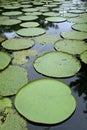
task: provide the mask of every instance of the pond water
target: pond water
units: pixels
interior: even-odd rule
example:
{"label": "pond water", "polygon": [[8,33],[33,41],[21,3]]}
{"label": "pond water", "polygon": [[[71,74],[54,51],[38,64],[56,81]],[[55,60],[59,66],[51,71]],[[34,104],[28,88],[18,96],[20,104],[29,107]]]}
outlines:
{"label": "pond water", "polygon": [[[72,92],[75,97],[77,102],[77,106],[75,111],[71,117],[65,121],[61,123],[54,125],[44,125],[38,124],[28,121],[28,129],[31,130],[75,130],[87,130],[87,66],[85,63],[81,62],[81,64],[82,66],[80,71],[74,76],[67,78],[55,78],[57,79],[64,82],[69,85],[72,90]],[[29,77],[29,81],[31,81],[42,78],[48,78],[47,76],[43,76],[43,75],[36,72],[33,66],[33,61],[39,56],[47,52],[54,51],[55,51],[54,46],[53,44],[46,44],[44,45],[37,43],[36,42],[34,46],[29,49],[32,50],[36,50],[38,53],[38,55],[34,56],[30,56],[28,62],[19,66],[22,66],[27,69],[27,70],[29,74],[28,79]],[[40,17],[36,20],[32,20],[39,23],[41,25],[38,27],[44,28],[46,32],[46,34],[54,34],[59,38],[57,39],[61,39],[61,35],[60,37],[61,32],[69,31],[73,29],[70,27],[74,24],[71,22],[66,21],[64,22],[48,22],[45,20],[45,16],[43,16],[42,14],[37,16]],[[83,1],[77,0],[70,0],[66,1],[62,2],[63,3],[54,8],[60,8],[60,14],[64,16],[65,13],[68,8],[72,8],[76,7],[76,6],[80,8],[85,7],[87,8],[87,2],[84,0]],[[8,39],[18,37],[19,38],[23,37],[18,35],[17,36],[16,31],[22,28],[17,24],[18,25],[8,26],[0,26],[0,35],[2,35],[6,37]],[[2,7],[8,4],[5,2],[0,1],[0,14],[2,17],[2,13],[6,11],[9,11],[9,9],[6,9]],[[13,57],[13,51],[9,51],[5,49],[2,48],[2,46],[0,46],[0,49],[7,52]],[[28,5],[26,2],[25,4],[23,0],[17,0],[19,1],[13,0],[15,1],[22,5]],[[40,5],[35,5],[31,2],[28,4],[33,6],[31,7],[40,7]],[[67,5],[71,3],[70,2],[74,3],[74,7]],[[52,11],[54,7],[49,7],[48,10],[51,11]],[[17,16],[9,16],[13,19],[19,17]],[[44,5],[49,5],[48,2],[44,2],[43,1]],[[22,11],[23,8],[18,8],[17,11]],[[55,2],[59,2],[56,0],[55,0]],[[14,96],[12,98],[14,101]],[[32,37],[33,39],[35,38],[33,37]],[[29,0],[25,0],[27,1]],[[13,1],[9,1],[11,2]],[[12,4],[14,3],[10,3]],[[86,11],[87,13],[87,9]],[[58,11],[57,13],[59,13]],[[10,64],[12,64],[11,62]],[[52,4],[53,6],[53,3]]]}

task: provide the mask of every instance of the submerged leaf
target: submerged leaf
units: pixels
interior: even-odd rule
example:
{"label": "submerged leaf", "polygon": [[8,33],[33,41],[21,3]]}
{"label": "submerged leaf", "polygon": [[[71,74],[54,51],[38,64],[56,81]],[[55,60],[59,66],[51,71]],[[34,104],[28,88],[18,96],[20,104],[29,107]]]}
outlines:
{"label": "submerged leaf", "polygon": [[28,84],[19,91],[16,96],[15,101],[15,106],[20,113],[25,117],[31,121],[33,121],[37,123],[50,124],[55,124],[63,121],[67,119],[74,111],[76,107],[76,102],[74,97],[72,96],[70,88],[65,84],[57,80],[51,79],[38,79],[40,80],[36,80]]}
{"label": "submerged leaf", "polygon": [[17,66],[9,66],[9,67],[5,69],[5,70],[0,73],[0,95],[3,96],[7,96],[16,94],[19,89],[28,82],[28,76],[26,75],[28,75],[26,70],[24,68]]}

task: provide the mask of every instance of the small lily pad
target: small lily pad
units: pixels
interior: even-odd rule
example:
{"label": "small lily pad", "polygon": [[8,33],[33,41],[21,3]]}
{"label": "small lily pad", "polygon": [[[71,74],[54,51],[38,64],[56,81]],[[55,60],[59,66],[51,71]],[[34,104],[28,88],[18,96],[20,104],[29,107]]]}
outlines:
{"label": "small lily pad", "polygon": [[19,25],[22,27],[35,27],[39,26],[39,23],[35,22],[25,22]]}
{"label": "small lily pad", "polygon": [[35,50],[24,50],[22,51],[18,51],[13,53],[14,57],[13,61],[11,62],[14,64],[23,64],[27,62],[28,62],[29,58],[25,58],[28,57],[37,55],[38,52]]}
{"label": "small lily pad", "polygon": [[11,108],[6,108],[1,112],[2,114],[2,116],[0,116],[0,130],[28,130],[26,121],[13,109]]}
{"label": "small lily pad", "polygon": [[5,69],[5,70],[0,73],[0,95],[3,96],[7,96],[16,94],[19,89],[28,82],[28,78],[27,75],[28,75],[26,70],[24,68],[17,66],[9,66],[9,67]]}
{"label": "small lily pad", "polygon": [[12,107],[12,102],[10,98],[3,98],[3,96],[0,100],[0,113],[1,111],[2,110],[7,107]]}
{"label": "small lily pad", "polygon": [[35,38],[35,41],[39,43],[44,44],[55,43],[58,39],[59,38],[55,35],[46,34],[39,36]]}
{"label": "small lily pad", "polygon": [[87,33],[83,32],[73,31],[66,31],[68,32],[63,32],[62,31],[61,36],[66,39],[70,39],[75,40],[73,39],[78,40],[83,40],[87,39]]}
{"label": "small lily pad", "polygon": [[15,101],[15,106],[18,111],[26,118],[31,121],[38,123],[47,124],[55,124],[61,122],[65,120],[70,116],[71,116],[74,111],[75,111],[76,105],[76,101],[71,92],[70,88],[65,84],[57,80],[51,79],[38,79],[40,80],[36,80],[28,84],[19,91],[16,96]]}
{"label": "small lily pad", "polygon": [[83,52],[80,56],[80,57],[83,63],[84,62],[86,65],[87,63],[87,50]]}
{"label": "small lily pad", "polygon": [[72,28],[78,31],[87,32],[87,24],[75,24],[71,26],[73,27]]}
{"label": "small lily pad", "polygon": [[17,31],[17,35],[18,34],[22,36],[35,36],[40,35],[45,33],[45,30],[41,28],[37,27],[33,28],[26,28],[20,29]]}
{"label": "small lily pad", "polygon": [[11,16],[12,16],[15,15],[13,16],[17,15],[21,15],[23,13],[19,11],[10,11],[8,12],[3,12],[2,15]]}
{"label": "small lily pad", "polygon": [[5,52],[1,52],[0,50],[0,70],[2,70],[6,67],[7,67],[11,60],[11,59],[10,55]]}
{"label": "small lily pad", "polygon": [[66,19],[62,17],[58,17],[54,16],[56,17],[47,17],[46,20],[50,22],[65,22],[66,20]]}
{"label": "small lily pad", "polygon": [[29,21],[34,20],[38,18],[37,16],[33,16],[29,15],[31,16],[21,16],[17,18],[20,20],[25,21]]}
{"label": "small lily pad", "polygon": [[78,59],[70,54],[65,53],[61,52],[49,52],[37,58],[34,62],[34,67],[36,71],[44,75],[46,75],[52,77],[67,77],[75,75],[80,69],[81,67],[81,65]]}
{"label": "small lily pad", "polygon": [[72,54],[81,54],[83,51],[87,50],[87,45],[84,41],[74,40],[60,40],[56,42],[55,45],[55,49],[58,51],[66,52]]}
{"label": "small lily pad", "polygon": [[3,42],[2,44],[3,48],[10,50],[20,50],[29,48],[33,46],[34,45],[34,41],[29,39],[23,38],[15,38],[13,39],[9,39]]}
{"label": "small lily pad", "polygon": [[5,19],[7,20],[2,20],[0,21],[0,25],[4,25],[8,26],[15,25],[21,23],[21,21],[20,20],[12,19]]}

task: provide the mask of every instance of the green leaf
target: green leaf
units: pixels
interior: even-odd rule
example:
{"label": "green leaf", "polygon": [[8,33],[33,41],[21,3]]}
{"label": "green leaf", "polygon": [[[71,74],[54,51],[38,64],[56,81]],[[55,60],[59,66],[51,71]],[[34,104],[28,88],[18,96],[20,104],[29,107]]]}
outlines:
{"label": "green leaf", "polygon": [[12,107],[12,102],[10,98],[3,98],[3,96],[0,100],[0,113],[4,108],[8,107]]}
{"label": "green leaf", "polygon": [[35,27],[39,26],[39,23],[35,22],[25,22],[19,25],[22,27]]}
{"label": "green leaf", "polygon": [[81,65],[78,59],[70,54],[65,53],[61,52],[49,52],[37,58],[34,62],[34,67],[36,70],[38,72],[45,75],[52,77],[67,77],[75,75],[80,69],[81,67]]}
{"label": "green leaf", "polygon": [[80,57],[83,63],[84,62],[86,65],[87,63],[87,50],[85,51],[82,53],[81,53]]}
{"label": "green leaf", "polygon": [[74,97],[72,96],[70,88],[65,84],[57,80],[51,79],[41,79],[34,81],[28,84],[19,91],[16,96],[15,101],[15,106],[18,111],[25,117],[31,121],[38,123],[49,124],[55,124],[63,121],[67,119],[74,111],[76,107],[76,102]]}
{"label": "green leaf", "polygon": [[21,16],[16,19],[18,19],[24,21],[29,21],[34,20],[38,18],[38,16],[34,16],[30,15],[31,16]]}
{"label": "green leaf", "polygon": [[3,96],[7,96],[16,94],[18,90],[28,82],[28,76],[27,72],[24,68],[17,66],[9,66],[9,67],[5,69],[5,70],[0,73],[0,95]]}
{"label": "green leaf", "polygon": [[13,16],[17,15],[21,15],[23,13],[19,11],[10,11],[8,12],[3,12],[2,15],[11,16],[12,16],[15,15]]}
{"label": "green leaf", "polygon": [[66,19],[62,17],[58,17],[54,16],[56,17],[47,17],[46,20],[52,22],[65,22],[66,20]]}
{"label": "green leaf", "polygon": [[19,20],[13,19],[5,19],[7,20],[4,19],[0,21],[0,25],[8,25],[9,26],[18,24],[22,21]]}
{"label": "green leaf", "polygon": [[72,28],[78,31],[87,32],[87,23],[85,24],[76,24],[72,25]]}

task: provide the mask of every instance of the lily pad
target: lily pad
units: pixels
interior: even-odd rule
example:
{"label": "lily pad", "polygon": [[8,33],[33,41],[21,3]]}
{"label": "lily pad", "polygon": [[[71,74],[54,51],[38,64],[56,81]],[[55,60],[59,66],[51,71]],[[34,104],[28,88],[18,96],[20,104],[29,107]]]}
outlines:
{"label": "lily pad", "polygon": [[51,12],[46,12],[42,14],[45,16],[59,16],[60,14],[59,13]]}
{"label": "lily pad", "polygon": [[11,108],[5,108],[7,109],[3,109],[5,110],[1,112],[2,114],[2,116],[0,116],[0,130],[28,130],[26,121],[13,109]]}
{"label": "lily pad", "polygon": [[78,31],[87,32],[87,24],[75,24],[71,26],[73,27],[72,28]]}
{"label": "lily pad", "polygon": [[39,36],[35,38],[35,41],[39,43],[44,44],[55,43],[58,39],[59,38],[55,35],[46,34]]}
{"label": "lily pad", "polygon": [[17,35],[18,34],[22,36],[35,36],[40,35],[45,33],[45,30],[41,28],[37,27],[33,28],[26,28],[20,29],[17,31]]}
{"label": "lily pad", "polygon": [[19,11],[10,11],[8,12],[3,12],[2,15],[11,16],[12,16],[15,15],[13,16],[17,15],[21,15],[23,13]]}
{"label": "lily pad", "polygon": [[29,39],[23,38],[15,38],[13,39],[9,39],[3,42],[2,44],[3,48],[10,50],[20,50],[29,48],[33,46],[34,45],[34,41]]}
{"label": "lily pad", "polygon": [[18,90],[28,82],[28,78],[27,75],[28,75],[26,70],[24,68],[17,66],[9,66],[9,67],[5,69],[5,70],[0,73],[0,95],[3,96],[7,96],[16,94]]}
{"label": "lily pad", "polygon": [[57,80],[51,79],[40,79],[35,81],[34,81],[28,84],[19,91],[16,96],[15,100],[15,104],[16,108],[23,116],[32,121],[37,123],[48,124],[55,124],[61,122],[65,120],[70,116],[71,116],[74,111],[75,111],[76,105],[76,101],[74,97],[72,96],[70,88],[65,84]]}
{"label": "lily pad", "polygon": [[54,47],[56,47],[54,48],[58,51],[66,52],[72,54],[80,54],[84,51],[87,50],[87,45],[84,41],[74,40],[60,40],[56,42]]}
{"label": "lily pad", "polygon": [[9,26],[14,25],[21,23],[21,21],[20,20],[12,19],[7,19],[5,20],[6,19],[0,21],[0,25],[5,25]]}
{"label": "lily pad", "polygon": [[2,70],[6,67],[7,67],[11,60],[11,59],[10,55],[5,52],[1,52],[0,50],[0,70]]}
{"label": "lily pad", "polygon": [[81,65],[78,59],[70,54],[65,53],[61,52],[49,52],[37,58],[34,62],[34,67],[36,71],[44,75],[46,75],[52,77],[67,77],[75,75],[80,69],[81,67]]}
{"label": "lily pad", "polygon": [[66,19],[62,17],[58,17],[54,16],[56,17],[47,17],[46,20],[50,22],[65,22],[66,20]]}
{"label": "lily pad", "polygon": [[34,20],[38,18],[37,16],[33,16],[29,15],[31,16],[21,16],[17,18],[20,20],[25,21],[29,21]]}
{"label": "lily pad", "polygon": [[72,9],[67,11],[70,13],[74,13],[77,14],[86,13],[86,11],[84,10],[76,9]]}
{"label": "lily pad", "polygon": [[79,17],[75,18],[71,18],[67,20],[70,22],[77,23],[87,23],[87,18]]}
{"label": "lily pad", "polygon": [[87,39],[87,33],[83,32],[73,31],[66,31],[68,32],[63,32],[62,31],[61,36],[66,39],[70,39],[75,40],[73,39],[78,40],[83,40]]}
{"label": "lily pad", "polygon": [[37,8],[24,8],[26,9],[22,9],[22,11],[27,12],[32,12],[40,10]]}
{"label": "lily pad", "polygon": [[14,64],[23,64],[27,62],[28,62],[29,58],[26,57],[28,57],[37,55],[38,52],[35,50],[25,50],[21,51],[18,51],[13,53],[14,57],[14,58],[12,62]]}
{"label": "lily pad", "polygon": [[24,14],[27,15],[32,15],[37,16],[43,14],[40,12],[28,12]]}
{"label": "lily pad", "polygon": [[11,10],[15,10],[20,8],[20,6],[16,6],[6,5],[8,6],[3,6],[4,9]]}
{"label": "lily pad", "polygon": [[0,37],[0,42],[3,42],[5,39],[5,37],[1,36]]}
{"label": "lily pad", "polygon": [[72,18],[80,16],[77,14],[68,13],[64,13],[63,17],[64,16],[66,18]]}
{"label": "lily pad", "polygon": [[39,26],[39,23],[35,22],[25,22],[19,25],[22,27],[35,27]]}
{"label": "lily pad", "polygon": [[86,65],[87,63],[87,50],[85,51],[82,53],[81,53],[80,57],[83,63],[84,62]]}
{"label": "lily pad", "polygon": [[12,103],[10,98],[1,98],[0,101],[0,113],[1,111],[2,110],[7,107],[12,107]]}

